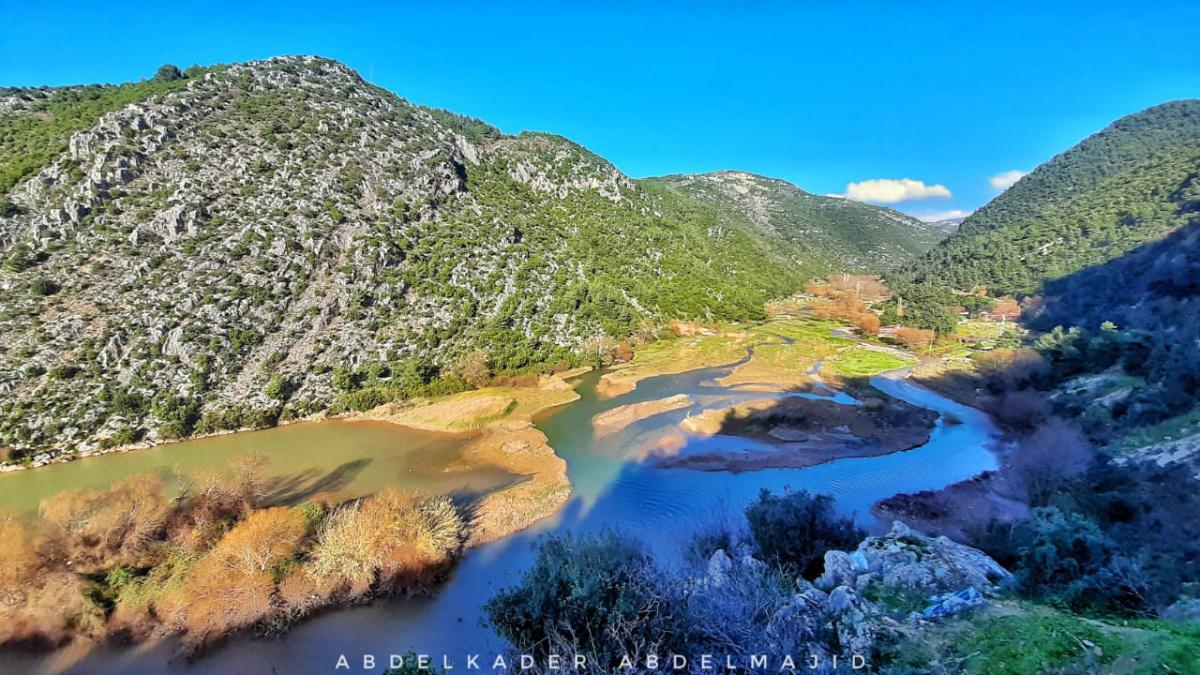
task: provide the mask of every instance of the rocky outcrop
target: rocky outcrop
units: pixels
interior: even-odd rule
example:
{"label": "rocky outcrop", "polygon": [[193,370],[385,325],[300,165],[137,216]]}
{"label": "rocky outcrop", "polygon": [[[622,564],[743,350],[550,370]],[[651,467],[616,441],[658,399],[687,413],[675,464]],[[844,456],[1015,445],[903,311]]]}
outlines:
{"label": "rocky outcrop", "polygon": [[[875,651],[876,640],[895,623],[881,609],[848,586],[838,586],[827,592],[799,580],[802,589],[789,596],[783,596],[760,630],[765,644],[761,646],[766,652],[817,656],[820,663],[831,663],[830,657],[836,655],[843,659],[866,658]],[[751,556],[748,548],[742,546],[731,556],[723,550],[716,550],[708,560],[700,585],[704,593],[718,596],[722,594],[741,595],[758,583],[770,583],[765,564]]]}
{"label": "rocky outcrop", "polygon": [[852,552],[827,551],[824,558],[824,574],[815,582],[818,587],[830,589],[843,585],[861,589],[873,583],[897,586],[929,594],[956,592],[966,588],[993,589],[1010,581],[1013,576],[994,560],[978,549],[956,543],[945,537],[928,537],[897,521],[887,535],[867,538]]}
{"label": "rocky outcrop", "polygon": [[1150,444],[1119,456],[1114,460],[1119,464],[1125,464],[1142,462],[1155,464],[1161,468],[1181,464],[1192,468],[1194,474],[1200,479],[1200,432],[1185,428],[1178,438],[1167,438],[1157,443]]}
{"label": "rocky outcrop", "polygon": [[877,640],[887,628],[889,622],[882,611],[851,588],[840,586],[827,593],[813,587],[792,596],[791,600],[773,613],[765,631],[771,649],[784,653],[799,653],[818,656],[818,663],[830,663],[835,654],[848,663],[855,657],[865,659],[874,653]]}

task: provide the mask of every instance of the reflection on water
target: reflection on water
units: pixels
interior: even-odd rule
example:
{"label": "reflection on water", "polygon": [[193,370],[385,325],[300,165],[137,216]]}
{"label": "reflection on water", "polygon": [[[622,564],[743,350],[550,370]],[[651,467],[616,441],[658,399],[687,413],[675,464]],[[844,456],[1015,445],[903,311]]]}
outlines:
{"label": "reflection on water", "polygon": [[270,461],[265,470],[272,483],[273,500],[284,503],[300,501],[323,491],[356,498],[390,486],[434,492],[457,491],[483,492],[509,484],[514,477],[500,470],[484,469],[466,472],[449,470],[470,437],[424,432],[379,422],[324,421],[289,425],[272,429],[218,436],[122,453],[103,455],[0,476],[0,509],[34,510],[45,497],[64,491],[101,488],[132,475],[147,473],[159,474],[171,491],[180,488],[179,474],[227,467],[233,458],[250,453],[263,455]]}
{"label": "reflection on water", "polygon": [[[958,418],[962,424],[946,425],[939,421],[928,444],[910,451],[880,457],[839,460],[804,469],[776,469],[736,474],[647,467],[612,445],[640,443],[676,429],[679,419],[709,407],[722,407],[739,400],[771,397],[767,394],[719,388],[713,382],[729,369],[710,369],[644,380],[634,392],[604,401],[594,394],[599,374],[588,375],[580,386],[581,400],[552,412],[537,423],[567,463],[574,495],[559,514],[522,533],[469,552],[436,597],[377,602],[368,607],[331,612],[294,628],[282,639],[236,641],[181,671],[192,673],[265,672],[331,672],[340,653],[359,660],[364,652],[381,656],[410,650],[430,654],[494,653],[504,645],[483,623],[482,605],[498,589],[514,582],[533,560],[533,542],[549,531],[593,531],[609,527],[640,537],[665,561],[674,560],[689,530],[721,513],[735,519],[760,489],[807,489],[835,495],[838,507],[870,525],[869,505],[893,494],[941,487],[995,467],[995,458],[988,448],[998,434],[983,414],[922,389],[896,376],[876,377],[872,383],[890,395]],[[603,440],[592,439],[592,416],[617,406],[667,397],[682,392],[698,402],[693,408],[655,415]],[[162,672],[168,648],[161,646],[140,652],[103,650],[85,657],[78,672]],[[707,439],[688,438],[686,442],[742,448],[748,440],[717,435]],[[375,472],[376,460],[358,475]]]}

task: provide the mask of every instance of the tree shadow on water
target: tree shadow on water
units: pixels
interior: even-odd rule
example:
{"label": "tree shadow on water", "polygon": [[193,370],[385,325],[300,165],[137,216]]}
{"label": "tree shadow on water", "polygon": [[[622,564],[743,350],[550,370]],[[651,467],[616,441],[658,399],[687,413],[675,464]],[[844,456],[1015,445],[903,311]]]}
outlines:
{"label": "tree shadow on water", "polygon": [[367,457],[346,462],[325,473],[317,469],[310,469],[268,480],[264,503],[268,506],[297,504],[305,501],[319,494],[333,492],[345,488],[373,461]]}

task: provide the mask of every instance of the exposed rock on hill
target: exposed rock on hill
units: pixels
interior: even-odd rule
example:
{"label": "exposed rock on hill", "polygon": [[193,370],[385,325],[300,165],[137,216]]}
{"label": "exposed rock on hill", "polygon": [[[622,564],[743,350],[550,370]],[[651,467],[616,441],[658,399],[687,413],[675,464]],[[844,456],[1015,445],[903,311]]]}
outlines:
{"label": "exposed rock on hill", "polygon": [[674,175],[643,180],[644,184],[659,185],[722,209],[723,217],[731,222],[748,221],[751,227],[769,240],[782,243],[779,249],[801,267],[819,273],[848,270],[878,272],[898,266],[925,252],[949,233],[944,226],[924,222],[891,209],[840,198],[811,194],[785,181],[739,171],[721,171],[712,173],[692,175]]}
{"label": "exposed rock on hill", "polygon": [[852,552],[826,551],[824,561],[824,573],[815,583],[820,588],[832,588],[842,585],[861,588],[875,582],[918,590],[924,594],[953,592],[970,587],[982,589],[991,588],[1010,579],[1012,575],[987,555],[977,549],[954,542],[945,537],[932,538],[915,531],[897,520],[887,535],[867,538]]}
{"label": "exposed rock on hill", "polygon": [[4,195],[0,215],[0,393],[0,448],[58,451],[149,438],[273,423],[274,418],[309,414],[353,393],[355,407],[386,401],[416,388],[461,386],[440,380],[470,350],[481,350],[494,371],[577,359],[576,346],[600,335],[626,337],[642,322],[674,317],[753,318],[766,298],[790,292],[805,278],[755,232],[719,226],[717,210],[645,191],[607,162],[566,139],[546,134],[505,135],[477,120],[414,106],[366,82],[337,62],[308,57],[289,57],[194,72],[185,80],[89,90],[7,90],[0,115],[14,176],[31,170]]}

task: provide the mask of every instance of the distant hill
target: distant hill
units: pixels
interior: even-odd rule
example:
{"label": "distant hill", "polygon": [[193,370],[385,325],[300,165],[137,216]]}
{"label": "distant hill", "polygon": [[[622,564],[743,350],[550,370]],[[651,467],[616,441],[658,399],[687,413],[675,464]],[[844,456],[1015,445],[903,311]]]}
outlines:
{"label": "distant hill", "polygon": [[965,220],[957,231],[893,279],[900,286],[922,285],[967,291],[982,286],[997,294],[1036,294],[1045,282],[1120,256],[1142,244],[1162,237],[1186,224],[1194,209],[1200,163],[1200,100],[1185,100],[1162,104],[1123,118],[1042,165]]}
{"label": "distant hill", "polygon": [[839,198],[811,194],[786,181],[738,171],[721,171],[707,174],[665,176],[640,180],[642,185],[662,187],[720,208],[725,220],[731,223],[749,222],[750,226],[769,240],[786,242],[789,246],[782,248],[801,268],[818,272],[841,271],[879,272],[899,266],[927,251],[947,234],[946,226],[921,221],[892,209]]}
{"label": "distant hill", "polygon": [[955,217],[953,218],[946,218],[928,222],[929,227],[942,232],[947,236],[957,231],[962,223],[965,221],[966,217]]}

